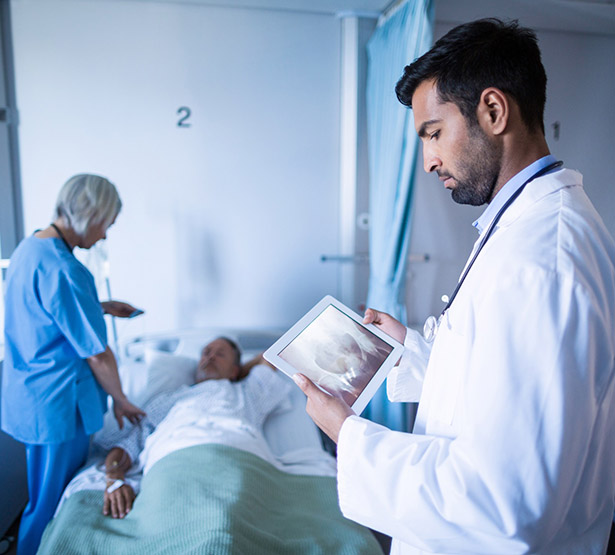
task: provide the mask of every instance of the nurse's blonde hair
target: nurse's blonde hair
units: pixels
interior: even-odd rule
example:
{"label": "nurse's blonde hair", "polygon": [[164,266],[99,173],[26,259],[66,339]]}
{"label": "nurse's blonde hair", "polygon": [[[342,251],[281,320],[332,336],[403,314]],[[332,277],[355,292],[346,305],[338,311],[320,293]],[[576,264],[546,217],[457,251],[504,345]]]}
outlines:
{"label": "nurse's blonde hair", "polygon": [[80,174],[72,177],[65,183],[59,193],[55,208],[55,218],[60,219],[78,235],[84,237],[91,226],[100,224],[110,225],[119,213],[122,205],[119,195],[114,185],[106,178],[91,174]]}

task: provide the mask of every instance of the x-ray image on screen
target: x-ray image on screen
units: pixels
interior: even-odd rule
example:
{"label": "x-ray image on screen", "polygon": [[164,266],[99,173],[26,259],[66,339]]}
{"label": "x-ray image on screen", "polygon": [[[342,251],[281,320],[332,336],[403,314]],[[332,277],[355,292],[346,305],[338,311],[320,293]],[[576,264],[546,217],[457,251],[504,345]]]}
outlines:
{"label": "x-ray image on screen", "polygon": [[331,305],[329,305],[287,346],[277,355],[311,379],[316,384],[330,393],[342,398],[351,406],[393,349],[390,345]]}

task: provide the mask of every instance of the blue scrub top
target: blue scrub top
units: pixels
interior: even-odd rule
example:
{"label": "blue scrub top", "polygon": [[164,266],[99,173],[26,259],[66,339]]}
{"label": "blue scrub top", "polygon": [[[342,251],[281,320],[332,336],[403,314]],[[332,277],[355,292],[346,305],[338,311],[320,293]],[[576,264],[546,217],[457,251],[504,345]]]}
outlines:
{"label": "blue scrub top", "polygon": [[86,433],[91,434],[101,428],[106,407],[106,395],[95,379],[85,359],[103,352],[107,344],[106,325],[92,275],[72,254],[62,240],[53,238],[39,238],[32,236],[23,240],[13,254],[7,273],[5,303],[5,359],[3,365],[1,416],[2,429],[19,441],[32,444],[58,443],[74,439],[79,411]]}

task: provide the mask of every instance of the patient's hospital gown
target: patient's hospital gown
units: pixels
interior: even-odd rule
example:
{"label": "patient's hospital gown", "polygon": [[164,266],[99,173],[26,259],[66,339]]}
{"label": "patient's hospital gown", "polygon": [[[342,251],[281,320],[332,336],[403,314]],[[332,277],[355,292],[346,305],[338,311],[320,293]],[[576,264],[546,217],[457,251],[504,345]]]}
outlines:
{"label": "patient's hospital gown", "polygon": [[90,461],[66,488],[56,514],[65,500],[78,491],[87,490],[105,490],[104,454],[114,446],[120,446],[130,454],[133,464],[126,474],[125,480],[138,494],[142,476],[162,457],[181,448],[210,443],[228,445],[251,453],[270,463],[281,471],[297,475],[336,476],[336,460],[324,450],[318,440],[316,445],[310,431],[316,433],[305,411],[305,397],[288,379],[264,365],[254,367],[247,378],[239,382],[224,380],[208,380],[202,383],[159,394],[145,405],[147,416],[137,428],[128,423],[121,432],[114,421],[95,435]]}
{"label": "patient's hospital gown", "polygon": [[145,475],[155,463],[166,455],[179,449],[205,443],[220,443],[248,451],[273,464],[276,460],[263,436],[263,424],[268,415],[277,409],[283,409],[289,401],[289,386],[279,381],[269,367],[260,365],[253,368],[247,378],[238,382],[232,382],[226,379],[207,380],[192,386],[182,386],[175,391],[164,392],[156,396],[145,405],[146,417],[126,435],[115,429],[96,438],[96,442],[107,450],[115,446],[120,447],[128,453],[133,463],[138,462]]}

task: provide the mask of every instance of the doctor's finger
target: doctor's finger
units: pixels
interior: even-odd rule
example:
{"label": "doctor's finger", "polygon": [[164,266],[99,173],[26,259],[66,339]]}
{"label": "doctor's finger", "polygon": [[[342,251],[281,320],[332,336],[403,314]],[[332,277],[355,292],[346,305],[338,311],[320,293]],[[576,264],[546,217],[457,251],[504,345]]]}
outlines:
{"label": "doctor's finger", "polygon": [[354,412],[346,402],[340,398],[328,394],[322,391],[317,387],[307,378],[301,374],[295,374],[293,378],[307,396],[306,411],[320,429],[328,435],[333,441],[337,443],[340,429],[346,418],[354,414]]}
{"label": "doctor's finger", "polygon": [[316,397],[320,396],[320,395],[329,397],[328,395],[318,388],[311,380],[301,373],[293,374],[293,379],[300,388],[309,398]]}
{"label": "doctor's finger", "polygon": [[364,318],[363,321],[364,324],[369,324],[371,323],[376,324],[380,323],[380,312],[370,308],[368,308],[365,312]]}
{"label": "doctor's finger", "polygon": [[365,313],[363,323],[367,324],[372,323],[393,338],[402,343],[404,342],[406,335],[406,327],[400,322],[388,314],[384,312],[377,311],[368,307]]}

